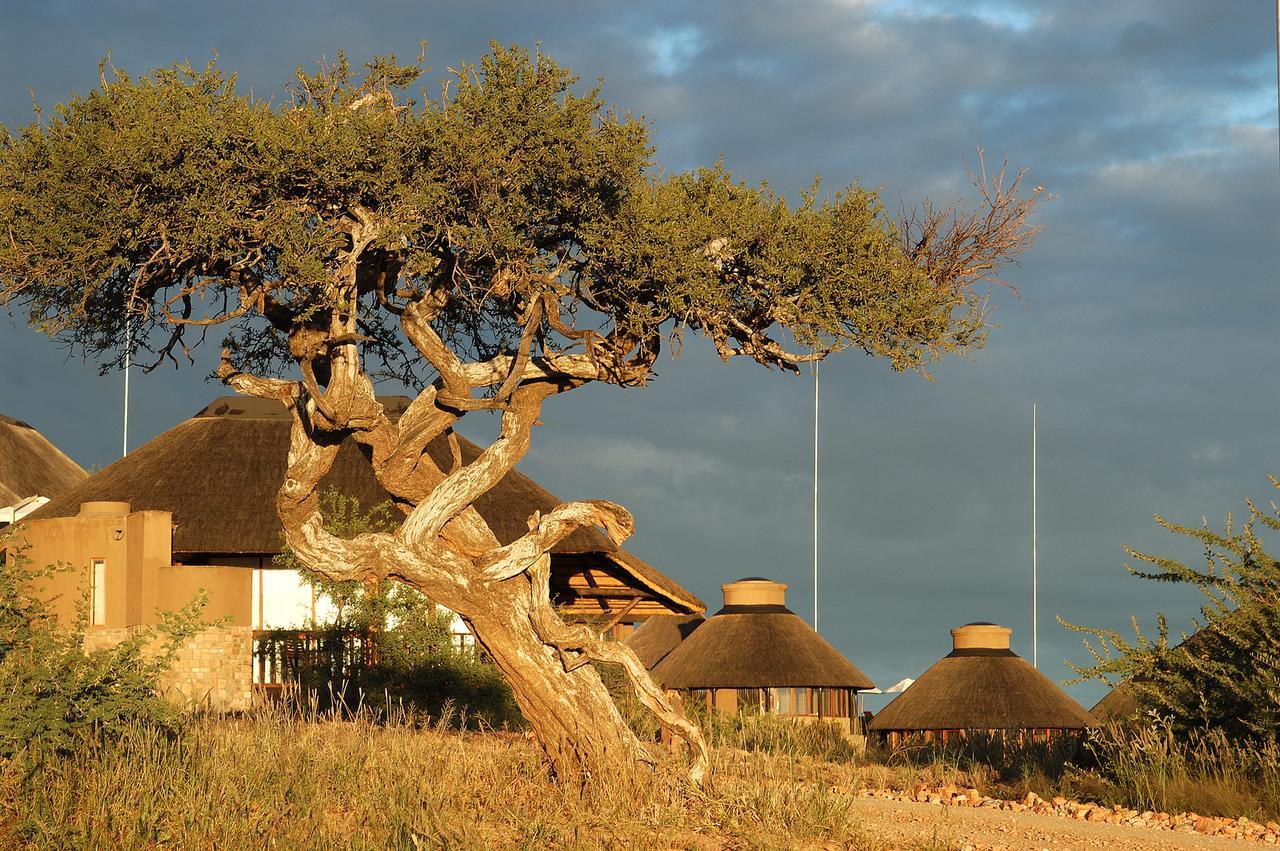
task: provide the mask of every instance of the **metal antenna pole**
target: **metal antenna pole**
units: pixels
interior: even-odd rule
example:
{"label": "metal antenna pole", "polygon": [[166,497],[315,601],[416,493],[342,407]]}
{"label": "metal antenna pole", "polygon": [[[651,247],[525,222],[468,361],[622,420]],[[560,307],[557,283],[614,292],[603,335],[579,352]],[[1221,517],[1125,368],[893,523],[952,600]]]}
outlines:
{"label": "metal antenna pole", "polygon": [[818,518],[819,496],[819,454],[818,431],[819,405],[819,370],[818,361],[814,360],[813,365],[814,388],[813,431],[813,445],[814,449],[813,462],[813,623],[815,632],[818,632]]}
{"label": "metal antenna pole", "polygon": [[128,451],[128,425],[129,403],[129,386],[131,355],[132,325],[130,317],[126,311],[125,323],[126,327],[125,349],[123,365],[124,375],[123,425],[122,448],[122,457],[126,456]]}
{"label": "metal antenna pole", "polygon": [[1033,667],[1038,668],[1038,590],[1037,531],[1037,407],[1033,401],[1032,446],[1032,627],[1033,649]]}

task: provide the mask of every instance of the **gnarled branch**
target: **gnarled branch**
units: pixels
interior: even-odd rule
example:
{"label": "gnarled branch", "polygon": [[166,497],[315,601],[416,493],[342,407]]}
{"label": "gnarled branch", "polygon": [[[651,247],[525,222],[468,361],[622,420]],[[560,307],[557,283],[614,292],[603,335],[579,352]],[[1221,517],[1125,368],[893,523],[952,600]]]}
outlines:
{"label": "gnarled branch", "polygon": [[[709,753],[700,729],[675,707],[654,681],[636,655],[626,644],[601,638],[586,626],[566,624],[550,604],[550,557],[544,554],[528,570],[531,583],[531,603],[530,620],[539,639],[559,652],[567,671],[576,666],[565,655],[574,651],[590,661],[619,665],[622,669],[636,696],[670,733],[686,742],[692,752],[688,778],[695,785],[702,785],[709,765]],[[651,757],[636,743],[637,757],[651,763]]]}

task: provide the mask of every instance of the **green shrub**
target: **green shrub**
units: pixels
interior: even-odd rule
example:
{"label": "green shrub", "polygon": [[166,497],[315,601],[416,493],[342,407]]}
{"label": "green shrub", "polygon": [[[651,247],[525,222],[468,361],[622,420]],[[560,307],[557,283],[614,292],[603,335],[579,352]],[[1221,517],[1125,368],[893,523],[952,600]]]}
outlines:
{"label": "green shrub", "polygon": [[[1164,614],[1157,615],[1157,635],[1149,638],[1132,619],[1135,636],[1131,641],[1113,630],[1078,626],[1059,619],[1064,626],[1089,636],[1084,643],[1094,660],[1092,666],[1073,665],[1079,680],[1098,679],[1114,687],[1120,681],[1142,712],[1153,712],[1178,731],[1222,730],[1237,740],[1252,739],[1264,746],[1273,741],[1280,726],[1280,559],[1267,552],[1262,535],[1280,531],[1280,512],[1273,501],[1268,512],[1247,501],[1248,519],[1238,527],[1228,515],[1223,531],[1176,525],[1156,517],[1165,529],[1196,541],[1204,551],[1205,567],[1199,570],[1172,559],[1126,549],[1129,555],[1150,569],[1126,568],[1141,579],[1191,586],[1204,596],[1200,622],[1193,623],[1193,634],[1172,642]],[[1280,491],[1280,480],[1271,477],[1272,485]]]}
{"label": "green shrub", "polygon": [[[33,757],[74,751],[90,738],[116,739],[126,730],[141,724],[173,733],[181,721],[180,710],[157,695],[158,678],[169,669],[181,644],[199,628],[198,617],[203,598],[167,617],[156,630],[141,629],[117,645],[85,652],[84,641],[89,600],[85,597],[72,624],[59,625],[46,602],[35,590],[43,579],[71,568],[64,566],[33,568],[17,543],[14,529],[0,529],[0,554],[6,555],[0,573],[0,757],[9,758],[23,752]],[[157,652],[145,652],[158,635],[163,641]]]}

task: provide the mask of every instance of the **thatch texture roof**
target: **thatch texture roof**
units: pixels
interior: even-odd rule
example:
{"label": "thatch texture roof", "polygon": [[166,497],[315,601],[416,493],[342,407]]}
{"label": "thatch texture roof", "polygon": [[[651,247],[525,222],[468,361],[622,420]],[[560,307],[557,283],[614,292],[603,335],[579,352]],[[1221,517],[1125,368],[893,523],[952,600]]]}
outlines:
{"label": "thatch texture roof", "polygon": [[781,605],[727,606],[710,618],[656,664],[651,673],[663,687],[675,689],[804,687],[841,687],[868,689],[875,687],[872,681],[795,614]]}
{"label": "thatch texture roof", "polygon": [[1091,708],[1090,713],[1094,718],[1103,723],[1129,720],[1138,714],[1140,708],[1125,683],[1120,683],[1108,693]]}
{"label": "thatch texture roof", "polygon": [[[193,417],[156,437],[32,514],[32,520],[76,515],[81,503],[91,501],[128,501],[134,510],[171,511],[174,520],[173,553],[267,555],[281,552],[284,534],[276,511],[276,496],[285,475],[291,418],[283,406],[273,401],[227,395],[219,398]],[[474,504],[503,545],[527,532],[527,518],[535,512],[550,510],[561,501],[520,472],[512,471]],[[665,575],[617,546],[598,529],[588,528],[576,532],[556,546],[555,553],[601,553],[653,590],[691,611],[705,611],[705,604]],[[365,509],[388,499],[359,447],[349,439],[340,449],[333,466],[321,484],[322,489],[335,488],[359,501]],[[397,417],[409,404],[407,397],[379,397],[390,416]],[[451,455],[443,436],[427,449],[433,458],[447,466]],[[459,435],[464,464],[476,459],[482,449]]]}
{"label": "thatch texture roof", "polygon": [[1095,725],[1094,719],[1046,676],[1008,649],[957,649],[935,664],[873,718],[868,729],[881,732],[908,731],[1046,729],[1081,729]]}
{"label": "thatch texture roof", "polygon": [[647,669],[651,669],[706,621],[701,615],[678,616],[672,615],[661,615],[648,618],[637,630],[625,639],[625,643],[633,650],[641,662]]}
{"label": "thatch texture roof", "polygon": [[54,498],[72,489],[87,478],[87,473],[31,426],[19,420],[0,414],[0,506],[8,506],[28,497],[39,496]]}

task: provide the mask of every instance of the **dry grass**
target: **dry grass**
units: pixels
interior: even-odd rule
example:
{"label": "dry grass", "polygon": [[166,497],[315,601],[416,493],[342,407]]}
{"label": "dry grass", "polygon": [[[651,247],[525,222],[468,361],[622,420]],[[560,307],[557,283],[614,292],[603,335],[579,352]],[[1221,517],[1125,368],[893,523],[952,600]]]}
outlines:
{"label": "dry grass", "polygon": [[[762,719],[715,727],[711,782],[706,790],[692,790],[682,781],[679,766],[667,763],[641,778],[608,777],[584,791],[562,788],[548,779],[536,746],[521,734],[474,733],[451,729],[448,717],[430,728],[403,717],[377,723],[367,711],[347,721],[277,708],[240,720],[195,720],[175,739],[141,726],[129,729],[118,744],[86,746],[68,756],[0,762],[0,847],[129,848],[644,848],[847,848],[871,851],[893,847],[875,837],[875,825],[857,823],[852,805],[861,786],[908,790],[917,785],[950,783],[997,796],[1027,785],[1046,797],[1059,793],[1106,802],[1132,801],[1159,809],[1256,816],[1274,806],[1277,792],[1276,753],[1235,749],[1223,740],[1189,742],[1150,733],[1142,741],[1116,740],[1119,753],[1108,754],[1108,771],[1071,769],[1051,777],[1035,768],[1031,753],[1002,756],[1022,777],[1003,777],[983,748],[892,758],[873,752],[861,758],[821,727]],[[916,845],[917,851],[953,847],[936,838]]]}
{"label": "dry grass", "polygon": [[856,752],[833,725],[795,724],[773,716],[701,717],[709,739],[717,745],[841,764],[856,781],[873,788],[909,789],[919,782],[934,786],[952,784],[998,798],[1021,799],[1030,791],[1047,800],[1059,795],[1072,799],[1163,812],[1195,811],[1199,814],[1266,821],[1280,819],[1280,745],[1276,741],[1239,743],[1220,731],[1180,733],[1159,720],[1140,728],[1109,727],[1092,731],[1084,740],[1061,737],[1048,744],[974,732],[944,744],[917,739],[893,751],[873,747],[863,754]]}
{"label": "dry grass", "polygon": [[87,747],[74,755],[31,766],[16,760],[0,766],[0,847],[220,848],[273,846],[284,848],[754,848],[835,847],[873,850],[885,847],[850,814],[861,777],[856,768],[783,755],[717,749],[710,789],[691,791],[669,764],[639,781],[619,778],[595,784],[585,793],[563,789],[548,780],[535,746],[520,735],[466,733],[403,723],[377,724],[368,719],[309,721],[278,710],[240,721],[197,721],[177,740],[138,727],[116,745]]}
{"label": "dry grass", "polygon": [[1274,738],[1267,742],[1240,743],[1221,731],[1197,732],[1177,732],[1167,723],[1158,721],[1148,726],[1132,730],[1110,727],[1095,731],[1086,747],[1097,758],[1097,770],[1106,785],[1101,795],[1138,808],[1168,811],[1192,810],[1198,813],[1238,817],[1243,815],[1261,821],[1280,819],[1280,743]]}

